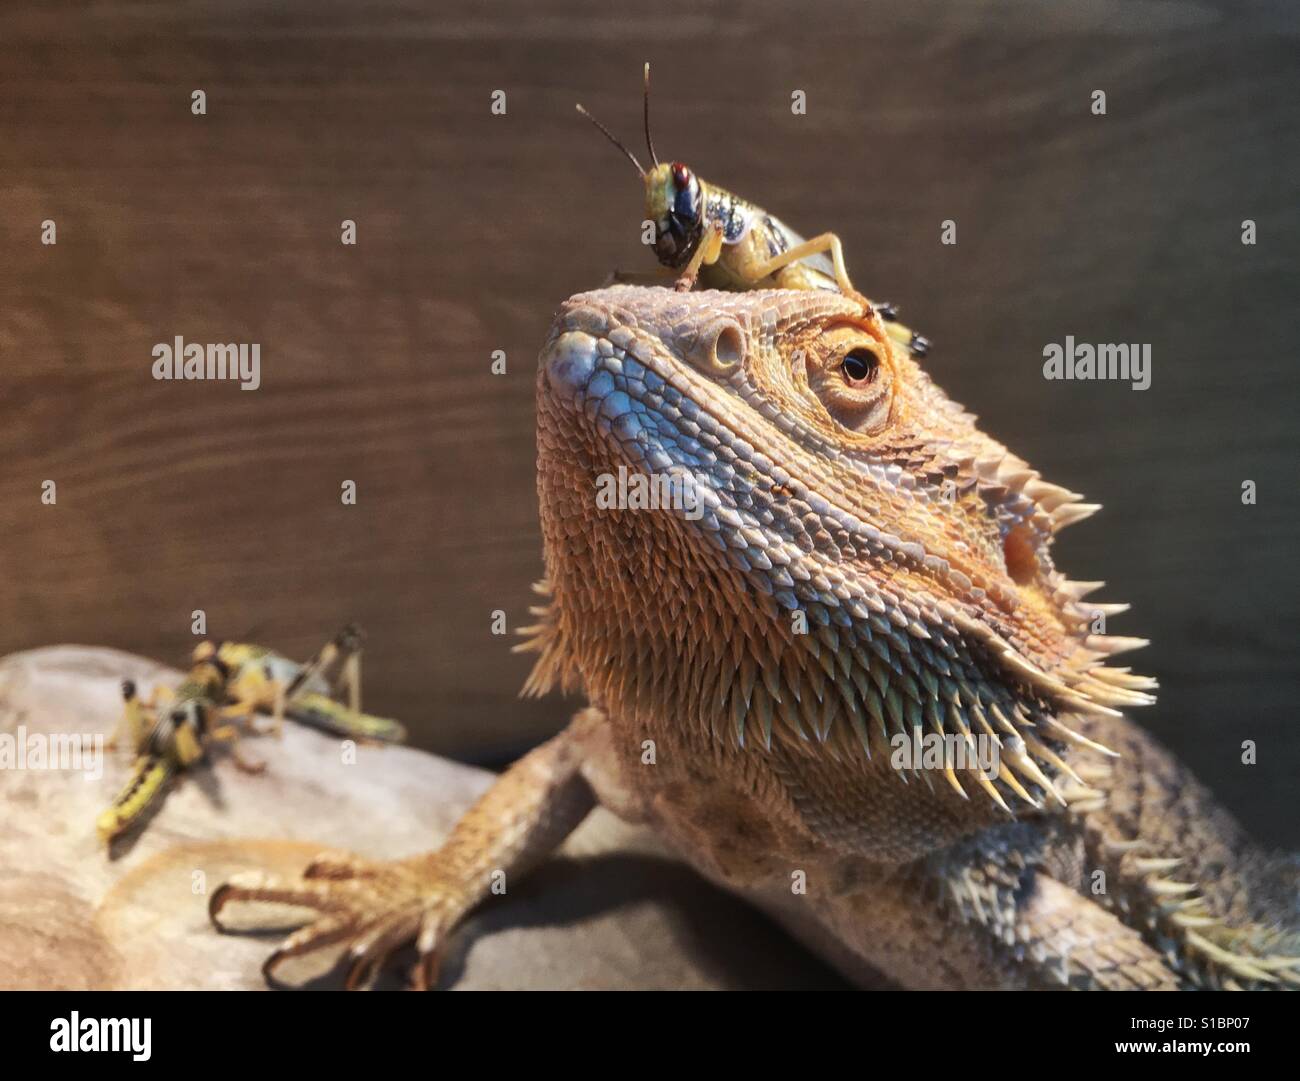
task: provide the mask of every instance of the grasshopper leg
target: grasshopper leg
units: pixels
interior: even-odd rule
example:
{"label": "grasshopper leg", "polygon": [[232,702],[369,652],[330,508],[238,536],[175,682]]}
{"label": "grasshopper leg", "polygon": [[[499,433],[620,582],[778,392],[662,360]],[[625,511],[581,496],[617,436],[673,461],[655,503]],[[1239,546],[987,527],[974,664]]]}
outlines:
{"label": "grasshopper leg", "polygon": [[208,732],[208,736],[212,741],[229,743],[232,757],[237,767],[245,772],[252,773],[261,773],[266,767],[266,762],[259,762],[246,758],[242,753],[238,745],[240,737],[239,729],[233,724],[217,725]]}
{"label": "grasshopper leg", "polygon": [[833,233],[825,233],[786,250],[758,266],[753,272],[755,280],[761,280],[792,264],[814,255],[829,254],[833,264],[837,286],[846,294],[852,295],[856,293],[848,276],[839,237]]}
{"label": "grasshopper leg", "polygon": [[[757,267],[754,272],[755,280],[759,280],[809,256],[829,253],[833,264],[837,286],[847,295],[859,295],[852,285],[847,273],[841,242],[836,234],[825,233],[787,250]],[[897,308],[889,303],[877,305],[868,301],[881,317],[889,337],[915,357],[923,357],[928,354],[932,344],[928,339],[897,321]]]}
{"label": "grasshopper leg", "polygon": [[[345,676],[349,661],[362,650],[362,631],[352,623],[345,627],[300,669],[285,691],[286,697],[290,702],[316,676],[330,671],[336,663],[342,662]],[[341,681],[339,677],[327,678],[333,690]],[[356,675],[359,682],[359,668]]]}
{"label": "grasshopper leg", "polygon": [[340,682],[341,686],[346,686],[349,697],[349,708],[354,712],[361,712],[361,656],[359,652],[353,652],[348,657],[344,664]]}
{"label": "grasshopper leg", "polygon": [[[270,735],[277,739],[281,739],[288,698],[285,683],[279,680],[269,680],[252,693],[247,691],[232,703],[218,711],[218,716],[225,718],[243,717],[248,732],[257,735]],[[256,718],[257,712],[269,708],[271,712],[271,721],[265,728],[259,724]]]}
{"label": "grasshopper leg", "polygon": [[260,700],[254,697],[239,697],[215,709],[215,717],[221,720],[228,720],[243,719],[245,729],[250,733],[261,734],[252,721]]}
{"label": "grasshopper leg", "polygon": [[[241,734],[238,726],[233,723],[216,723],[208,729],[207,736],[212,741],[229,743],[232,757],[237,767],[246,772],[259,773],[265,769],[265,762],[258,762],[245,758],[238,745]],[[223,721],[232,721],[237,718],[244,718],[245,726],[252,730],[251,718],[257,702],[237,701],[212,711],[214,720]]]}
{"label": "grasshopper leg", "polygon": [[108,749],[116,749],[123,733],[129,738],[131,753],[137,755],[143,753],[151,731],[156,724],[158,709],[173,699],[174,695],[170,689],[160,685],[156,685],[148,701],[140,699],[135,681],[128,679],[121,684],[124,701],[123,715],[106,742]]}
{"label": "grasshopper leg", "polygon": [[675,290],[679,292],[688,292],[694,287],[702,267],[706,265],[711,265],[717,261],[721,252],[724,234],[721,227],[713,222],[690,259],[674,283]]}
{"label": "grasshopper leg", "polygon": [[[336,675],[330,680],[331,692],[336,697],[343,689],[347,690],[349,708],[354,712],[361,712],[361,667],[362,633],[355,625],[349,624],[309,664],[305,672],[321,672],[339,666]],[[305,680],[301,675],[290,688],[291,697],[303,684]]]}
{"label": "grasshopper leg", "polygon": [[277,680],[274,684],[273,711],[270,732],[277,739],[282,738],[287,696],[285,686],[282,682]]}
{"label": "grasshopper leg", "polygon": [[136,682],[125,678],[120,685],[124,701],[124,709],[117,723],[104,744],[108,749],[115,750],[124,734],[129,739],[132,753],[139,753],[146,729],[145,716],[146,705],[139,699]]}
{"label": "grasshopper leg", "polygon": [[900,323],[898,309],[894,304],[887,302],[872,303],[886,325],[886,330],[892,340],[904,347],[915,357],[925,357],[932,346],[930,340]]}

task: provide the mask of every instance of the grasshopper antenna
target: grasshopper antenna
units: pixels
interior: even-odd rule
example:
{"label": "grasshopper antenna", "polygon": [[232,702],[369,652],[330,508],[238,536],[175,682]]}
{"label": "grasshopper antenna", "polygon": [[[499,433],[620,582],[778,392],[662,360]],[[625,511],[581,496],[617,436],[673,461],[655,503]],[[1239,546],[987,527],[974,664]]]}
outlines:
{"label": "grasshopper antenna", "polygon": [[644,66],[644,125],[647,147],[653,167],[657,168],[660,164],[653,146],[650,130],[649,108],[650,88],[650,65],[647,61]]}
{"label": "grasshopper antenna", "polygon": [[581,104],[576,104],[577,111],[593,123],[606,137],[614,145],[627,156],[642,177],[646,177],[646,172],[633,154],[607,128],[586,110]]}

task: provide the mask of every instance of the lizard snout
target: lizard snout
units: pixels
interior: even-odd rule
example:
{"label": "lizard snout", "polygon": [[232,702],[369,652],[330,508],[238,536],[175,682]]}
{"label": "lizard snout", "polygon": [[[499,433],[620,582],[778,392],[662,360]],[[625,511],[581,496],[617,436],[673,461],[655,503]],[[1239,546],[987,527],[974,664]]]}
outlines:
{"label": "lizard snout", "polygon": [[557,398],[572,401],[582,394],[590,381],[597,367],[598,355],[597,338],[583,331],[569,330],[560,334],[552,340],[544,350],[541,359],[541,364],[548,387]]}

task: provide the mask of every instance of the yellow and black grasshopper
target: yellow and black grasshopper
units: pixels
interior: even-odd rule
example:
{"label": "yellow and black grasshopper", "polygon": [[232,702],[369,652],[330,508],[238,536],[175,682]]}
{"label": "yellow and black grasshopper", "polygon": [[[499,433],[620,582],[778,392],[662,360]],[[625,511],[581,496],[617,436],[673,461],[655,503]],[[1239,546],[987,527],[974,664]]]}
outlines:
{"label": "yellow and black grasshopper", "polygon": [[[644,181],[646,218],[655,228],[655,254],[663,266],[677,272],[676,287],[687,291],[699,280],[707,287],[733,291],[767,288],[838,290],[856,295],[845,266],[841,242],[836,234],[827,232],[807,240],[760,207],[716,185],[704,181],[683,162],[659,163],[650,134],[649,113],[649,64],[645,64],[644,127],[651,168],[647,171],[627,147],[580,104],[577,108],[632,162]],[[897,307],[887,303],[872,303],[892,339],[918,357],[928,353],[930,341],[898,322]]]}
{"label": "yellow and black grasshopper", "polygon": [[[255,711],[272,713],[272,732],[278,733],[285,717],[338,735],[379,742],[403,742],[407,733],[399,722],[360,712],[362,631],[354,625],[348,625],[306,664],[297,663],[264,647],[248,644],[224,642],[214,648],[207,642],[196,647],[196,662],[207,649],[232,672],[227,687],[226,715],[251,717]],[[334,695],[345,690],[349,699],[345,706]]]}
{"label": "yellow and black grasshopper", "polygon": [[[108,843],[139,821],[165,790],[171,778],[204,758],[206,746],[212,742],[236,743],[240,735],[234,724],[216,724],[217,713],[224,698],[228,672],[211,660],[196,662],[185,681],[174,692],[164,687],[156,688],[148,704],[140,700],[135,683],[127,679],[122,685],[125,707],[123,719],[108,743],[112,747],[124,727],[136,755],[128,781],[97,820],[98,834]],[[249,772],[259,772],[265,764],[250,762],[232,745],[235,764]]]}
{"label": "yellow and black grasshopper", "polygon": [[[272,714],[271,732],[278,733],[284,717],[354,739],[401,743],[407,734],[400,723],[360,712],[360,631],[349,625],[304,666],[261,646],[233,642],[203,642],[195,647],[191,672],[178,688],[157,687],[147,704],[139,698],[134,681],[124,681],[125,715],[110,740],[112,746],[124,728],[136,755],[129,780],[97,821],[99,835],[109,843],[137,822],[162,794],[171,778],[201,760],[213,743],[229,743],[236,766],[248,772],[260,772],[266,764],[247,760],[237,747],[240,732],[234,721],[241,718],[247,731],[261,734],[252,717],[258,711]],[[332,695],[345,688],[350,702],[342,705]]]}

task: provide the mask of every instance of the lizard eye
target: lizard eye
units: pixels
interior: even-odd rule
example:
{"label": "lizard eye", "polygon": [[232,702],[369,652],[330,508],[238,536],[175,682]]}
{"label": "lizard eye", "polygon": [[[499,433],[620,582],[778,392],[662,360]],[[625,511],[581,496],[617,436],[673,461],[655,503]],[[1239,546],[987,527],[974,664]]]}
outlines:
{"label": "lizard eye", "polygon": [[852,387],[862,387],[874,382],[878,374],[880,363],[875,353],[865,348],[857,348],[846,354],[840,364],[846,383]]}
{"label": "lizard eye", "polygon": [[847,324],[829,327],[809,347],[807,362],[808,387],[834,421],[852,431],[865,435],[876,435],[889,423],[894,395],[893,369],[890,362],[879,350],[879,344],[859,327]]}

